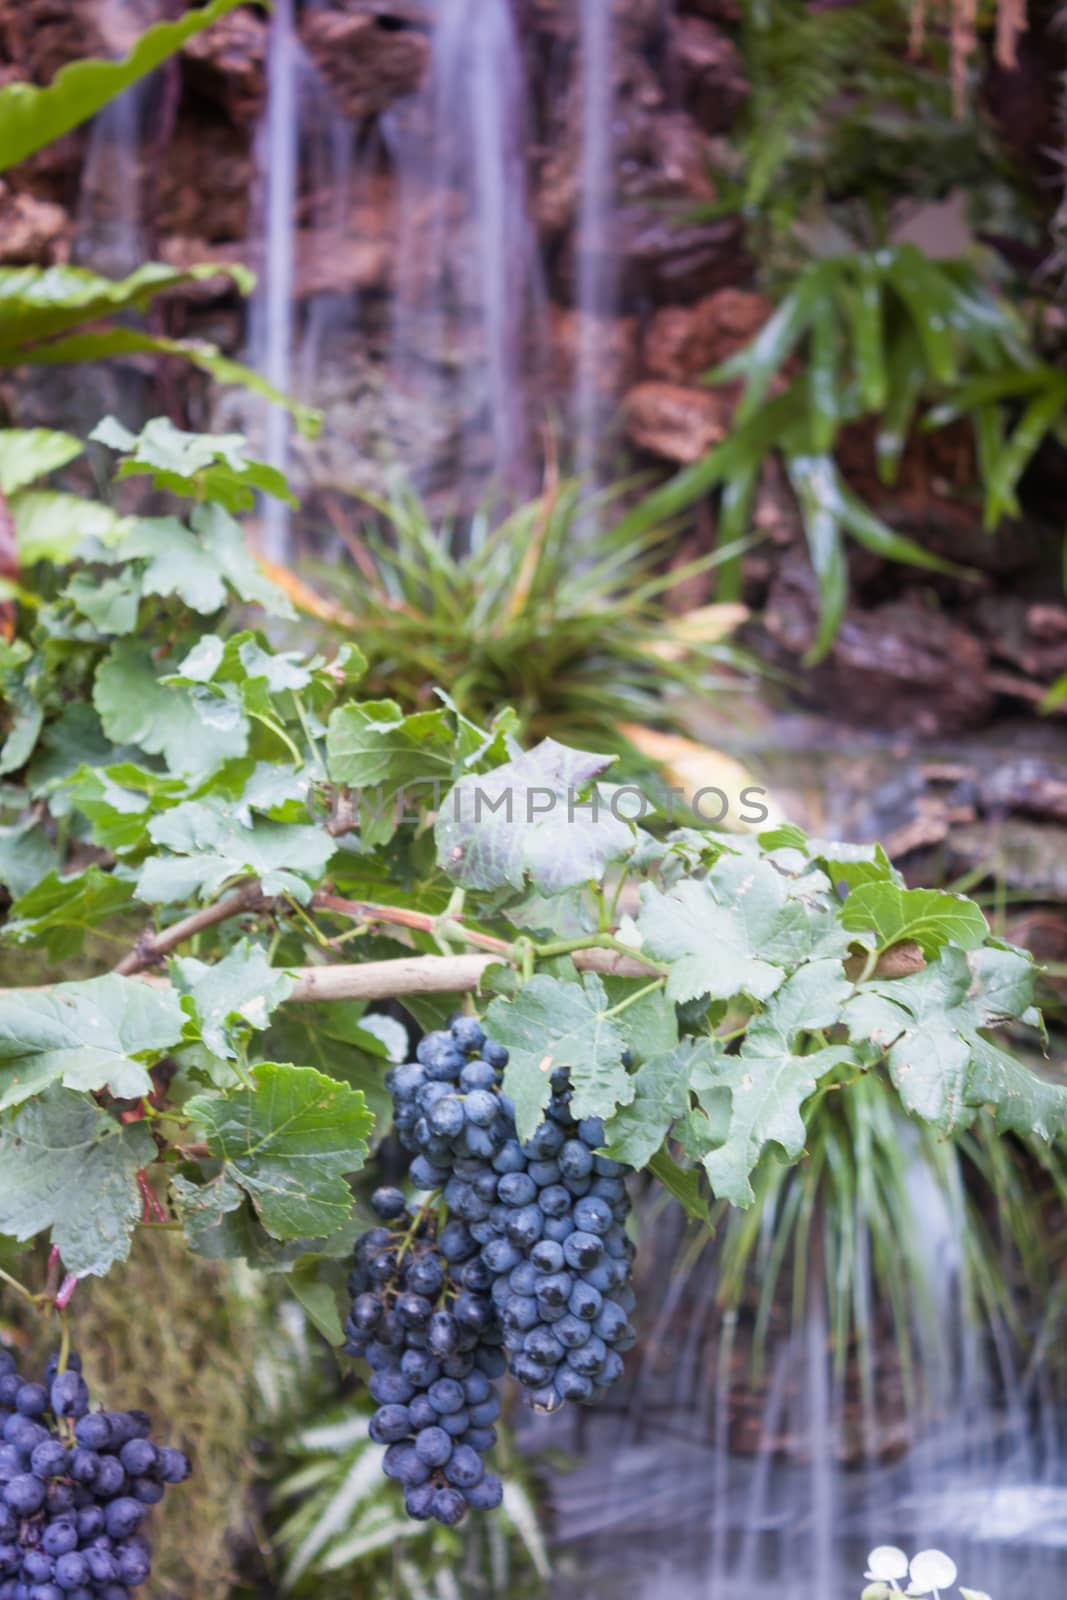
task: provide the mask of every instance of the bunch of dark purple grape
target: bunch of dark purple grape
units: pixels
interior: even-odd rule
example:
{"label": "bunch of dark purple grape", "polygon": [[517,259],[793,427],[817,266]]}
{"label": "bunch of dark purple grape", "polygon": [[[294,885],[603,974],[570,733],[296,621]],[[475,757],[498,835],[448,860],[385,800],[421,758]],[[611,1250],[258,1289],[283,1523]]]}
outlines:
{"label": "bunch of dark purple grape", "polygon": [[191,1467],[181,1450],[156,1446],[150,1438],[151,1425],[144,1413],[92,1411],[78,1356],[72,1354],[62,1372],[55,1357],[47,1366],[43,1384],[21,1378],[9,1351],[0,1354],[0,1600],[122,1600],[151,1575],[150,1547],[139,1531],[148,1509],[162,1499],[167,1485],[184,1481]]}
{"label": "bunch of dark purple grape", "polygon": [[[629,1208],[622,1166],[596,1153],[605,1136],[600,1120],[576,1121],[569,1112],[571,1089],[566,1071],[553,1074],[547,1117],[523,1146],[517,1141],[513,1105],[500,1086],[508,1052],[469,1017],[421,1040],[416,1061],[393,1068],[388,1076],[399,1140],[414,1156],[409,1173],[414,1188],[430,1196],[421,1208],[408,1208],[398,1190],[378,1191],[372,1204],[387,1227],[373,1229],[357,1244],[348,1348],[375,1368],[370,1391],[379,1404],[371,1429],[388,1447],[385,1471],[403,1481],[409,1513],[454,1523],[469,1505],[488,1506],[500,1500],[499,1482],[469,1459],[490,1447],[499,1401],[481,1400],[482,1382],[511,1371],[532,1407],[554,1412],[566,1401],[593,1401],[621,1375],[622,1353],[632,1345],[630,1267],[633,1251],[624,1227]],[[434,1394],[443,1379],[454,1379],[453,1388]],[[440,1413],[442,1397],[455,1409]],[[474,1394],[464,1391],[473,1375]]]}
{"label": "bunch of dark purple grape", "polygon": [[404,1488],[406,1509],[413,1518],[456,1525],[470,1506],[489,1510],[501,1502],[501,1481],[485,1468],[482,1457],[494,1444],[501,1400],[491,1384],[506,1368],[488,1291],[492,1279],[463,1223],[448,1222],[441,1228],[429,1208],[408,1207],[400,1191],[384,1187],[373,1194],[372,1205],[382,1222],[359,1239],[349,1286],[354,1301],[346,1327],[346,1354],[365,1357],[372,1370],[369,1389],[378,1406],[370,1425],[371,1438],[387,1447],[383,1470]]}

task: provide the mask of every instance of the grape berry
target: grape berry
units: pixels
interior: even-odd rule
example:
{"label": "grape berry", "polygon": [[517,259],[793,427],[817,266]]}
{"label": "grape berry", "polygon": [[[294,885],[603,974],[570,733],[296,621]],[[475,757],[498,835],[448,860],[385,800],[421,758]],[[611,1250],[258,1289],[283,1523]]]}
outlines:
{"label": "grape berry", "polygon": [[122,1600],[151,1575],[150,1547],[138,1530],[149,1508],[163,1498],[166,1486],[183,1481],[191,1471],[187,1457],[180,1450],[156,1446],[150,1439],[150,1421],[143,1413],[92,1411],[78,1356],[71,1355],[62,1373],[55,1358],[48,1364],[43,1384],[21,1378],[10,1353],[0,1349],[0,1600]]}
{"label": "grape berry", "polygon": [[346,1351],[366,1358],[373,1371],[369,1390],[379,1406],[371,1425],[372,1438],[387,1446],[384,1470],[403,1484],[408,1514],[454,1524],[469,1506],[488,1508],[500,1503],[500,1483],[479,1459],[493,1444],[500,1402],[490,1383],[509,1370],[535,1409],[554,1412],[567,1401],[594,1401],[621,1375],[623,1354],[635,1340],[627,1315],[635,1303],[628,1276],[633,1250],[624,1228],[629,1209],[622,1165],[595,1153],[605,1138],[600,1120],[576,1121],[570,1113],[571,1089],[566,1071],[553,1074],[547,1117],[523,1146],[516,1137],[514,1107],[501,1087],[508,1051],[487,1036],[474,1018],[463,1017],[420,1041],[416,1061],[393,1068],[388,1076],[398,1139],[413,1155],[410,1180],[428,1199],[410,1208],[397,1189],[378,1189],[371,1203],[382,1224],[363,1235],[356,1247]]}

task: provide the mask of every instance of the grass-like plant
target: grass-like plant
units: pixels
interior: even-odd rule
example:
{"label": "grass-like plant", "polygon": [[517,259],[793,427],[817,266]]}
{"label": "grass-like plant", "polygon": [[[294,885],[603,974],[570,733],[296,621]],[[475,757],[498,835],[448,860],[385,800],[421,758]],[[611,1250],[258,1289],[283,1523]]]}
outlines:
{"label": "grass-like plant", "polygon": [[614,510],[623,486],[592,501],[577,482],[563,482],[498,520],[480,512],[467,527],[436,527],[425,502],[404,487],[386,501],[368,501],[380,519],[347,540],[355,563],[347,572],[329,572],[330,594],[342,604],[341,625],[368,658],[371,689],[411,707],[436,705],[435,688],[444,687],[462,712],[477,719],[501,704],[513,706],[531,737],[586,740],[591,748],[615,752],[630,749],[623,725],[651,723],[670,729],[681,727],[679,698],[741,689],[756,676],[756,663],[728,638],[745,613],[737,606],[710,606],[679,613],[666,604],[672,590],[733,558],[741,547],[719,550],[674,567],[669,564],[674,528],[669,520],[623,517]]}

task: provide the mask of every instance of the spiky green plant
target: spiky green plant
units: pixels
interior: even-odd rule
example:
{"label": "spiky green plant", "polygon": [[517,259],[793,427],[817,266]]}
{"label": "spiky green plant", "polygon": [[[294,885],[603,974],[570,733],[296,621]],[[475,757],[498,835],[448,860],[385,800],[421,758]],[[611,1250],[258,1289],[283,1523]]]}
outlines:
{"label": "spiky green plant", "polygon": [[671,612],[663,602],[672,588],[729,560],[741,548],[711,552],[673,570],[667,566],[674,529],[670,521],[619,521],[613,506],[626,485],[591,501],[577,482],[566,482],[496,521],[480,513],[467,528],[436,528],[427,507],[411,489],[399,488],[390,501],[368,501],[382,520],[349,540],[356,565],[346,573],[329,572],[330,592],[348,612],[346,623],[371,663],[370,686],[407,706],[434,705],[434,685],[443,686],[467,715],[478,718],[504,703],[515,708],[530,737],[583,740],[589,749],[616,751],[629,749],[619,727],[629,721],[681,728],[678,700],[681,695],[735,692],[755,676],[755,664],[726,638],[740,613],[710,607],[686,616]]}
{"label": "spiky green plant", "polygon": [[[716,1247],[722,1308],[752,1313],[751,1353],[756,1377],[762,1376],[768,1343],[783,1314],[795,1325],[805,1316],[813,1292],[825,1296],[826,1323],[838,1376],[853,1362],[869,1415],[875,1412],[874,1378],[878,1341],[889,1337],[909,1406],[919,1402],[924,1382],[949,1382],[941,1291],[946,1289],[969,1327],[992,1336],[1005,1335],[1025,1359],[1049,1343],[1048,1316],[1067,1251],[1062,1220],[1067,1189],[1067,1145],[1001,1138],[983,1115],[966,1131],[947,1139],[907,1122],[886,1080],[871,1076],[850,1084],[847,1094],[827,1089],[808,1111],[807,1159],[791,1170],[766,1162],[759,1175],[753,1209],[722,1216],[723,1235]],[[935,1264],[930,1258],[938,1212],[954,1243],[952,1262]]]}

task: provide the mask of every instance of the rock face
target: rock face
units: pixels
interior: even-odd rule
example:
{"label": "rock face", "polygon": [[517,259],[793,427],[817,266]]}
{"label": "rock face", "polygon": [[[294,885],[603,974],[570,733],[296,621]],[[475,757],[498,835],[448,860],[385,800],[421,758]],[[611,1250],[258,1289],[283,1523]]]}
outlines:
{"label": "rock face", "polygon": [[[541,265],[520,342],[528,416],[562,415],[581,371],[605,418],[615,415],[633,445],[664,462],[691,461],[721,434],[730,410],[723,396],[701,387],[700,375],[758,323],[764,306],[745,290],[751,275],[736,217],[700,219],[697,208],[717,198],[709,166],[709,135],[730,128],[747,92],[732,31],[735,1],[610,0],[608,183],[599,262],[578,244],[583,207],[583,38],[578,0],[512,0],[526,89],[522,138],[532,248]],[[422,395],[457,382],[456,363],[481,349],[477,320],[486,292],[476,225],[461,195],[442,185],[432,74],[434,7],[421,0],[297,0],[300,156],[291,270],[298,330],[324,318],[356,343],[360,394],[377,360],[408,362],[399,389]],[[252,7],[234,12],[187,45],[179,60],[158,71],[143,95],[136,137],[123,119],[100,118],[10,174],[0,196],[0,261],[80,260],[113,269],[111,258],[93,254],[93,237],[127,227],[140,251],[174,262],[243,260],[263,274],[263,127],[270,19]],[[0,76],[44,82],[72,58],[125,51],[141,29],[174,10],[173,0],[0,0]],[[229,297],[222,321],[210,302],[221,287],[202,286],[167,313],[183,331],[230,329],[237,355],[245,343]],[[604,304],[582,305],[579,289],[592,272],[612,285]],[[466,429],[477,428],[478,405],[468,392]],[[334,395],[340,377],[323,373],[314,382]],[[325,343],[318,358],[329,365],[340,346]]]}

